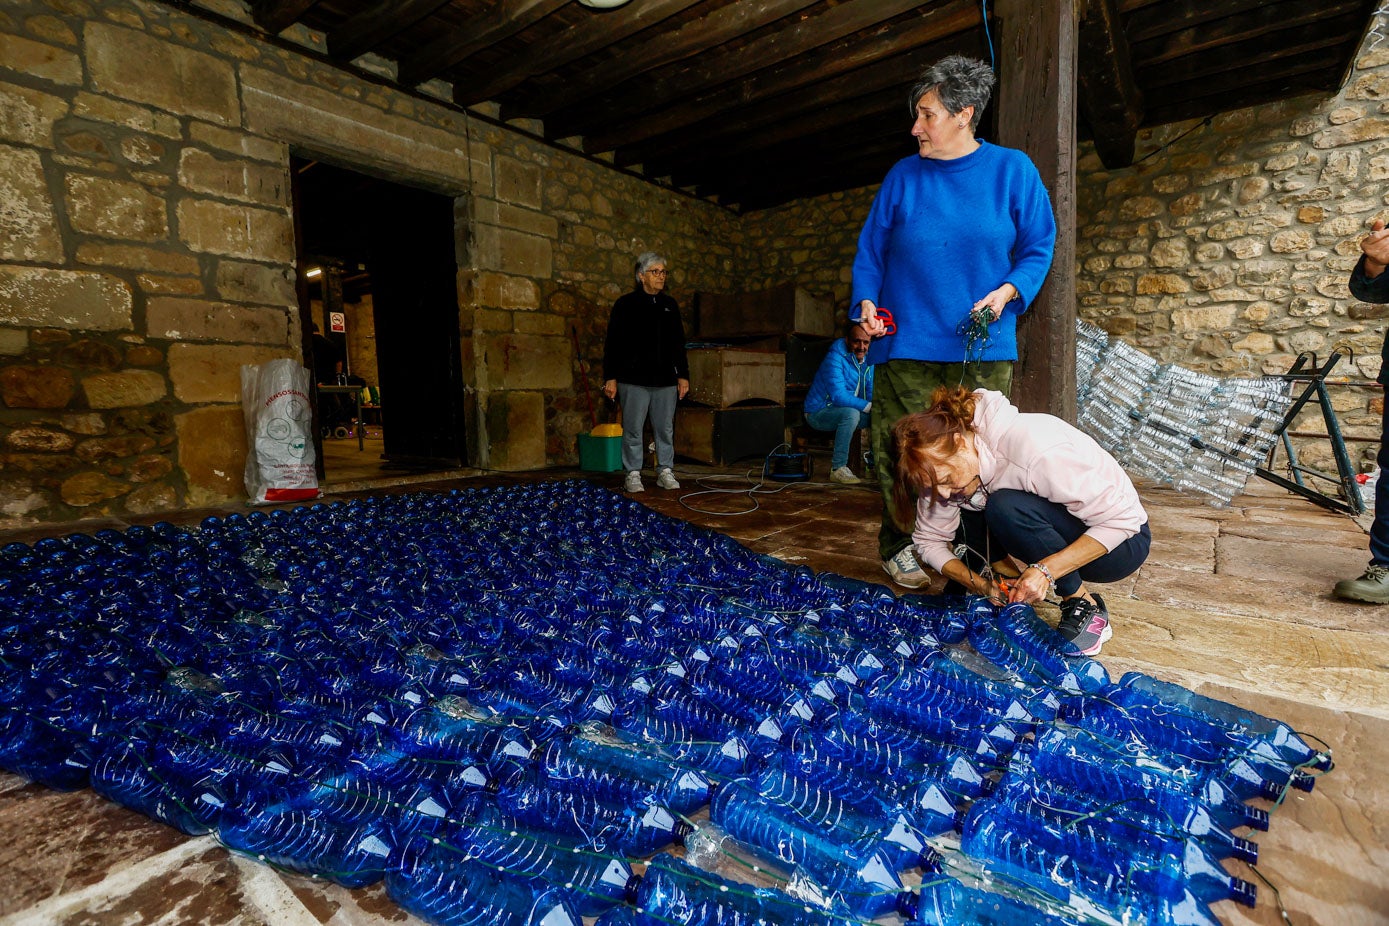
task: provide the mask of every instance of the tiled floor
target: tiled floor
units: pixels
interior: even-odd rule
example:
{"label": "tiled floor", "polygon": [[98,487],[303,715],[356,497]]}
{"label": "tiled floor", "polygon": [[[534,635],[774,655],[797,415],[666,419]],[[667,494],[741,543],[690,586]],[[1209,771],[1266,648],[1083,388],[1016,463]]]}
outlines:
{"label": "tiled floor", "polygon": [[[1293,926],[1379,926],[1389,923],[1389,695],[1389,607],[1355,606],[1328,597],[1333,579],[1358,573],[1366,558],[1364,534],[1354,522],[1261,482],[1232,507],[1220,511],[1166,490],[1143,488],[1155,538],[1151,559],[1134,578],[1105,589],[1116,632],[1101,658],[1112,674],[1138,669],[1281,719],[1330,743],[1338,765],[1310,794],[1295,792],[1275,814],[1271,832],[1259,834],[1262,874],[1278,887]],[[260,864],[231,857],[208,838],[190,839],[99,799],[89,791],[61,795],[0,774],[0,924],[253,923],[333,926],[413,922],[390,903],[379,886],[355,892],[293,876],[283,876]],[[761,553],[867,580],[886,582],[876,558],[877,497],[866,489],[789,484],[750,494],[746,480],[706,478],[711,472],[683,467],[681,492],[648,491],[639,498],[656,510],[720,529]],[[1272,892],[1261,885],[1259,906],[1251,911],[1225,901],[1214,908],[1225,924],[1281,924]],[[1232,873],[1256,881],[1245,865],[1231,863]],[[589,476],[618,490],[620,477]]]}

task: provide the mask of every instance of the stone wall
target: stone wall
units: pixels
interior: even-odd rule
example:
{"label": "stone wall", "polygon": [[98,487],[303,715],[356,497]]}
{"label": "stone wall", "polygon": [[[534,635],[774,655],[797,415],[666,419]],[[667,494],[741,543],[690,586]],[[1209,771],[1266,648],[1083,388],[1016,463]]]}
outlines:
{"label": "stone wall", "polygon": [[[1360,383],[1333,386],[1333,400],[1354,458],[1372,458],[1378,443],[1382,390],[1366,382],[1378,374],[1386,307],[1357,303],[1345,284],[1359,254],[1358,241],[1375,218],[1389,219],[1384,190],[1389,168],[1389,48],[1381,36],[1389,21],[1381,14],[1342,90],[1332,97],[1309,96],[1224,114],[1209,123],[1183,122],[1142,133],[1134,167],[1106,172],[1092,150],[1083,151],[1078,167],[1078,313],[1161,360],[1224,375],[1259,375],[1284,373],[1299,353],[1314,350],[1323,361],[1336,346],[1352,350],[1356,359],[1336,371]],[[1303,461],[1326,469],[1333,466],[1327,440],[1301,438]],[[1324,433],[1319,413],[1308,413],[1293,429],[1307,434]]]}
{"label": "stone wall", "polygon": [[[501,469],[525,469],[575,460],[573,434],[588,427],[576,376],[590,363],[589,388],[594,389],[608,306],[630,282],[632,257],[648,247],[670,254],[672,292],[684,302],[698,289],[733,289],[740,236],[738,218],[725,209],[653,186],[610,167],[422,97],[404,93],[231,26],[133,0],[15,0],[0,15],[0,527],[207,505],[242,498],[243,441],[238,367],[280,356],[301,357],[303,336],[295,288],[295,250],[288,169],[291,151],[456,196],[462,341],[473,462]],[[244,17],[244,8],[227,3],[225,13]]]}

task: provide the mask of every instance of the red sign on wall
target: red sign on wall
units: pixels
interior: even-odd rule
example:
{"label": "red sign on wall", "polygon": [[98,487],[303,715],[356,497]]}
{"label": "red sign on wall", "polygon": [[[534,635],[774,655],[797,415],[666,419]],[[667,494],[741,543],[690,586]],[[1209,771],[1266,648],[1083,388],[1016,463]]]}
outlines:
{"label": "red sign on wall", "polygon": [[330,331],[337,333],[345,333],[346,329],[346,324],[345,313],[339,312],[329,312],[329,323]]}

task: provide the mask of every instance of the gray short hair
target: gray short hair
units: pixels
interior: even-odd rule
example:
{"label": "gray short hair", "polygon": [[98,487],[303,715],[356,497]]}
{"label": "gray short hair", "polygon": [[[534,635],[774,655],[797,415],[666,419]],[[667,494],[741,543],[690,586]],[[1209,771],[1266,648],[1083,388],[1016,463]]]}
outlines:
{"label": "gray short hair", "polygon": [[954,116],[970,106],[974,107],[970,123],[971,130],[977,129],[996,82],[996,76],[988,64],[980,60],[958,55],[953,55],[942,59],[926,70],[912,88],[909,105],[913,120],[917,117],[916,108],[921,98],[932,90],[936,92],[945,108]]}
{"label": "gray short hair", "polygon": [[654,251],[642,252],[636,259],[635,266],[635,276],[638,283],[640,282],[640,276],[654,265],[659,264],[668,267],[668,262],[664,256]]}

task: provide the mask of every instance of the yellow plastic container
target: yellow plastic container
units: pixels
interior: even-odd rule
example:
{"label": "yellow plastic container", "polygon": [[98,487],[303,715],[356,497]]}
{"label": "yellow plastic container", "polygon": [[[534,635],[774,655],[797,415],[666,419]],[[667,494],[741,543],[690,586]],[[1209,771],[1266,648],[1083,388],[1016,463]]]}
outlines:
{"label": "yellow plastic container", "polygon": [[621,437],[622,433],[622,425],[614,423],[608,423],[595,426],[590,433],[594,437]]}

